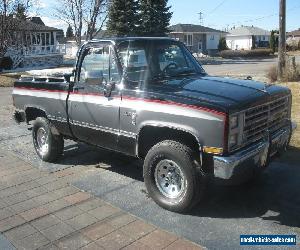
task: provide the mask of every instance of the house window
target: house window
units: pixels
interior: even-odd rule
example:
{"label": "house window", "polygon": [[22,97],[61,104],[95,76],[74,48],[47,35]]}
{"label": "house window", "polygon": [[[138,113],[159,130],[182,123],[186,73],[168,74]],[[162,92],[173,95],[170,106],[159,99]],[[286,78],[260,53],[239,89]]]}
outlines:
{"label": "house window", "polygon": [[193,46],[193,34],[185,34],[184,37],[184,43],[188,46]]}
{"label": "house window", "polygon": [[210,38],[210,40],[214,40],[214,35],[211,35]]}
{"label": "house window", "polygon": [[198,42],[198,50],[201,51],[202,51],[202,41]]}
{"label": "house window", "polygon": [[265,36],[262,36],[262,40],[265,41]]}

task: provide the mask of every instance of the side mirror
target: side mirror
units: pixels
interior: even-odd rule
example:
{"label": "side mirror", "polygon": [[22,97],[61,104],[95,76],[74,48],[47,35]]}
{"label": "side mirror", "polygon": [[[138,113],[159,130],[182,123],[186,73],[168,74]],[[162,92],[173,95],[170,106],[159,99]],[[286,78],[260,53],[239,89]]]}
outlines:
{"label": "side mirror", "polygon": [[109,83],[106,83],[104,86],[104,96],[106,97],[110,97],[112,92],[115,88],[115,83],[113,82]]}
{"label": "side mirror", "polygon": [[71,77],[75,75],[76,69],[73,69],[71,73],[65,73],[63,76],[66,82],[70,83],[71,81]]}
{"label": "side mirror", "polygon": [[69,83],[71,82],[71,77],[74,75],[71,73],[65,73],[63,76],[66,82]]}

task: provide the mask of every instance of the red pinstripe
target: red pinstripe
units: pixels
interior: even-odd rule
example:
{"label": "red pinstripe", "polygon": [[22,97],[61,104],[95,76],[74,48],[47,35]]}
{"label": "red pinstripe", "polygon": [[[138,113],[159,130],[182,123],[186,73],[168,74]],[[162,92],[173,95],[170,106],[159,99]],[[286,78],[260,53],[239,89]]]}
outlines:
{"label": "red pinstripe", "polygon": [[[223,116],[226,120],[226,113],[207,108],[194,105],[185,104],[179,103],[172,101],[167,101],[155,99],[150,99],[134,97],[127,96],[123,96],[122,99],[127,100],[138,100],[151,103],[160,103],[160,104],[176,106],[188,108],[207,112],[212,113],[216,115]],[[22,89],[34,91],[54,92],[57,93],[57,92],[64,93],[68,93],[68,91],[60,90],[55,90],[39,89],[35,88],[19,87],[14,87],[17,89]],[[102,94],[90,93],[86,93],[72,92],[72,94],[82,95],[91,96],[105,96]]]}

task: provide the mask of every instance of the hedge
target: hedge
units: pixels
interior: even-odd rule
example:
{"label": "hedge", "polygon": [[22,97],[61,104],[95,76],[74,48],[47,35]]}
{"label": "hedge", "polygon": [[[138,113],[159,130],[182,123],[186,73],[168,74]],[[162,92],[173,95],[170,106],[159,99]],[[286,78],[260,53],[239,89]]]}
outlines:
{"label": "hedge", "polygon": [[2,57],[4,58],[0,58],[0,69],[3,69],[8,70],[12,69],[13,65],[13,62],[11,58],[9,57]]}
{"label": "hedge", "polygon": [[271,53],[272,55],[272,50],[270,49],[255,49],[253,50],[224,50],[220,52],[220,56],[224,58],[245,57],[265,57],[270,55]]}

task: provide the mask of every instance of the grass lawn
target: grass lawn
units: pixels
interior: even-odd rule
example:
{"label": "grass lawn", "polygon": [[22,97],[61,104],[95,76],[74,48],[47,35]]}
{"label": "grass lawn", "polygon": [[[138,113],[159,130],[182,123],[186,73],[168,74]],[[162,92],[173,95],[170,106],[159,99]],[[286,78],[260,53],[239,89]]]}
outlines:
{"label": "grass lawn", "polygon": [[298,126],[297,130],[296,130],[291,142],[291,146],[299,147],[300,150],[300,82],[292,82],[288,83],[285,83],[280,85],[286,86],[291,89],[293,98],[292,101],[292,120],[296,122],[298,125]]}
{"label": "grass lawn", "polygon": [[300,82],[291,82],[289,83],[280,84],[287,87],[291,88],[293,98],[292,105],[292,120],[296,122],[298,126],[298,127],[293,136],[291,141],[289,150],[283,154],[282,154],[280,158],[278,158],[280,162],[287,163],[287,162],[296,165],[294,166],[299,166],[300,158]]}
{"label": "grass lawn", "polygon": [[27,74],[23,72],[19,72],[17,73],[0,73],[0,87],[12,87],[14,83],[17,79],[19,79],[20,76],[25,74]]}

